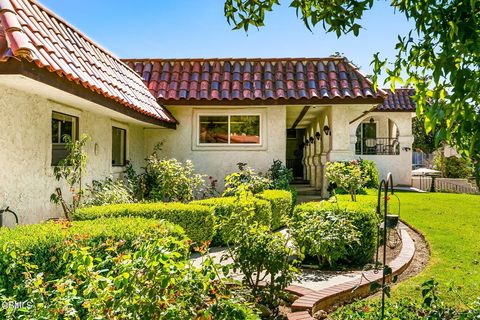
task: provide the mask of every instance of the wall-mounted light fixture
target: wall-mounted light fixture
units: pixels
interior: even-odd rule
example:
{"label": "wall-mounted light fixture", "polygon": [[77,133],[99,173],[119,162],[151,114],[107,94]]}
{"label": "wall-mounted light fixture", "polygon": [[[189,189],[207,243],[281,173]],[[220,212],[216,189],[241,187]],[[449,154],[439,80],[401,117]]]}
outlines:
{"label": "wall-mounted light fixture", "polygon": [[331,133],[331,131],[328,125],[325,125],[323,128],[323,133],[324,131],[325,135],[330,135]]}
{"label": "wall-mounted light fixture", "polygon": [[309,141],[312,145],[314,142],[314,138],[311,136],[310,135]]}
{"label": "wall-mounted light fixture", "polygon": [[321,136],[320,132],[317,131],[315,134],[316,139],[319,140],[320,140]]}
{"label": "wall-mounted light fixture", "polygon": [[375,121],[373,117],[371,117],[369,121],[370,123],[374,123],[374,121]]}
{"label": "wall-mounted light fixture", "polygon": [[402,150],[406,152],[408,152],[412,149],[409,147],[402,147]]}

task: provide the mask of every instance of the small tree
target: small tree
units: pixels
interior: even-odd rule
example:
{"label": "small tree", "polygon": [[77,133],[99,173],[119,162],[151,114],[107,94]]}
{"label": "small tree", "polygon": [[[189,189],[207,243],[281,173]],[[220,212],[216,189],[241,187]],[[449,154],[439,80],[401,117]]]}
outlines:
{"label": "small tree", "polygon": [[339,162],[327,163],[326,168],[326,174],[327,178],[330,182],[335,184],[339,187],[344,189],[348,191],[351,196],[352,201],[356,201],[356,194],[357,190],[363,187],[367,183],[369,178],[363,175],[361,169],[359,162],[357,160],[353,160],[349,162]]}
{"label": "small tree", "polygon": [[90,138],[86,135],[82,135],[79,140],[72,141],[71,137],[67,135],[63,137],[68,153],[67,157],[59,161],[59,163],[53,168],[55,179],[58,181],[64,180],[69,187],[69,191],[72,195],[72,200],[70,204],[64,198],[60,187],[56,188],[55,193],[51,193],[50,201],[56,204],[61,204],[64,212],[65,218],[69,220],[72,213],[77,209],[81,202],[84,191],[82,187],[82,181],[83,173],[86,167],[87,161],[87,156],[83,149]]}

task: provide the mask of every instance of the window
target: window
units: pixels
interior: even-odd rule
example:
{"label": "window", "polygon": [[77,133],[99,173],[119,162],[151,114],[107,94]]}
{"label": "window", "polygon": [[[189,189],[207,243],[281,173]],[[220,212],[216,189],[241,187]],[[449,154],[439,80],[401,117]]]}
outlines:
{"label": "window", "polygon": [[126,166],[126,131],[127,130],[115,127],[112,127],[112,166]]}
{"label": "window", "polygon": [[76,140],[78,136],[78,118],[73,116],[55,112],[53,112],[52,115],[52,165],[56,165],[63,159],[65,159],[68,153],[65,142],[65,136],[71,137],[71,140]]}
{"label": "window", "polygon": [[258,145],[261,143],[260,130],[260,115],[199,115],[199,133],[198,140],[199,144],[212,145],[218,144],[239,145],[243,144],[252,145]]}

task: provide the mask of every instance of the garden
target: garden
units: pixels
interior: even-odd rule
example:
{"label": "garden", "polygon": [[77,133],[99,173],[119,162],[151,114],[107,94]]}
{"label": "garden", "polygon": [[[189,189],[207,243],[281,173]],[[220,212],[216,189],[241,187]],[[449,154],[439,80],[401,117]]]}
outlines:
{"label": "garden", "polygon": [[[238,164],[238,170],[226,177],[224,191],[219,193],[216,179],[197,174],[192,164],[162,158],[160,146],[147,160],[141,174],[128,167],[122,180],[105,179],[82,187],[82,173],[87,161],[82,149],[88,138],[84,137],[78,141],[68,143],[70,154],[55,170],[56,178],[67,185],[68,194],[57,188],[50,199],[62,206],[66,218],[34,225],[0,229],[0,264],[3,271],[0,278],[1,317],[7,319],[284,319],[298,296],[285,289],[307,272],[329,272],[362,271],[378,267],[375,260],[379,240],[378,225],[382,221],[377,209],[375,188],[380,184],[374,163],[365,160],[331,163],[326,167],[332,195],[330,200],[296,205],[296,192],[290,185],[292,174],[280,161],[275,161],[267,172],[260,174],[243,162]],[[480,312],[477,297],[480,290],[478,217],[479,205],[476,196],[400,193],[403,220],[424,234],[430,246],[431,260],[425,271],[401,283],[391,291],[389,285],[371,290],[388,291],[386,318],[405,319],[478,319]],[[339,308],[328,316],[333,319],[379,319],[379,302],[374,298]],[[209,253],[222,247],[222,255],[219,260]],[[392,211],[398,210],[393,200],[389,205]]]}

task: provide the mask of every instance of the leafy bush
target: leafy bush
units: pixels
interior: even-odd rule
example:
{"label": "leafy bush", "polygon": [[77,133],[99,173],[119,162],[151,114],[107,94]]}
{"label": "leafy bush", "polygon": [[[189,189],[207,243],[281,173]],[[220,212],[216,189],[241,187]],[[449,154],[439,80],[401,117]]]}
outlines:
{"label": "leafy bush", "polygon": [[255,214],[255,208],[252,202],[245,201],[239,204],[240,210],[244,219],[238,219],[234,216],[229,217],[235,222],[231,231],[232,237],[231,247],[229,245],[229,255],[234,262],[233,265],[234,270],[240,270],[243,276],[243,281],[251,290],[256,303],[262,305],[262,310],[268,310],[269,315],[269,319],[277,317],[281,297],[285,295],[284,288],[288,286],[295,278],[298,271],[294,266],[295,261],[290,258],[294,255],[294,250],[286,237],[282,234],[278,232],[272,232],[268,226],[262,225],[257,222],[251,222]]}
{"label": "leafy bush", "polygon": [[188,237],[198,244],[208,241],[211,241],[215,232],[215,220],[212,209],[201,205],[177,203],[135,203],[133,204],[118,204],[114,205],[90,207],[78,209],[73,215],[73,220],[91,220],[106,217],[139,217],[153,219],[163,219],[181,226],[185,231]]}
{"label": "leafy bush", "polygon": [[[247,286],[251,288],[253,295],[257,298],[257,302],[266,306],[273,310],[275,316],[278,312],[278,308],[280,300],[285,294],[284,290],[295,278],[299,271],[294,266],[290,258],[294,254],[294,250],[288,245],[288,241],[283,234],[272,232],[268,227],[260,225],[256,223],[252,225],[243,223],[240,228],[237,224],[236,240],[230,250],[230,254],[234,262],[233,265],[234,270],[240,270],[243,276],[243,281]],[[260,284],[264,281],[268,284],[264,287]]]}
{"label": "leafy bush", "polygon": [[[295,188],[290,185],[293,179],[293,173],[292,169],[287,168],[280,160],[274,160],[272,165],[267,172],[267,177],[272,181],[270,189],[277,190],[286,190],[290,192],[292,196],[292,202],[294,206],[297,201],[297,192]],[[293,205],[292,208],[293,211]]]}
{"label": "leafy bush", "polygon": [[378,230],[378,226],[380,220],[376,212],[376,204],[373,200],[370,202],[354,202],[344,201],[337,204],[329,201],[303,203],[295,208],[300,212],[309,212],[313,215],[318,214],[322,214],[327,211],[338,211],[354,225],[359,233],[358,236],[358,242],[354,242],[346,248],[345,256],[337,260],[341,265],[352,266],[362,266],[372,261],[372,259],[375,253]]}
{"label": "leafy bush", "polygon": [[[155,237],[171,236],[187,243],[184,233],[180,228],[165,222],[136,218],[121,219],[100,219],[93,221],[70,222],[66,221],[58,222],[51,222],[33,225],[19,226],[14,229],[0,228],[0,270],[0,289],[5,290],[4,294],[17,295],[18,299],[25,298],[24,278],[30,271],[43,272],[43,279],[48,281],[65,275],[65,267],[68,262],[63,260],[62,255],[69,253],[66,244],[71,243],[87,246],[98,246],[109,239],[114,242],[122,241],[121,245],[112,249],[118,252],[131,249],[135,240],[142,235],[151,235]],[[177,250],[181,254],[187,255],[187,251]]]}
{"label": "leafy bush", "polygon": [[267,172],[267,177],[272,181],[271,186],[272,189],[287,190],[290,188],[290,184],[293,179],[293,173],[292,169],[287,168],[280,160],[274,160],[272,165]]}
{"label": "leafy bush", "polygon": [[285,225],[285,220],[289,217],[292,210],[293,205],[292,200],[292,195],[289,191],[281,190],[266,190],[261,193],[257,194],[256,197],[262,199],[269,201],[271,205],[272,211],[272,218],[271,227],[273,231]]}
{"label": "leafy bush", "polygon": [[[212,198],[190,202],[191,204],[210,208],[213,208],[218,225],[218,231],[214,243],[216,245],[225,245],[231,242],[232,235],[232,231],[239,221],[247,220],[252,223],[257,222],[270,228],[272,224],[272,207],[268,201],[251,196],[243,198],[233,197]],[[251,216],[245,215],[244,207],[251,204],[255,213]]]}
{"label": "leafy bush", "polygon": [[144,198],[148,200],[169,202],[173,201],[182,202],[192,201],[201,190],[204,184],[204,176],[199,174],[195,174],[195,170],[192,162],[188,160],[183,164],[175,159],[160,159],[153,155],[147,158],[147,164],[145,168],[145,172],[141,177],[141,183],[145,186]]}
{"label": "leafy bush", "polygon": [[437,154],[434,159],[435,164],[436,168],[442,171],[444,177],[451,178],[468,178],[474,175],[474,167],[472,161],[468,159],[463,158],[459,158],[455,156],[445,157],[440,154]]}
{"label": "leafy bush", "polygon": [[271,188],[272,181],[266,177],[261,176],[260,174],[256,173],[254,169],[248,167],[246,163],[239,163],[237,164],[239,171],[232,173],[225,178],[225,190],[222,196],[232,196],[236,195],[239,191],[239,187],[245,188],[254,194],[256,194]]}
{"label": "leafy bush", "polygon": [[327,163],[326,168],[326,176],[330,182],[334,184],[338,187],[342,188],[348,191],[351,196],[352,201],[356,201],[356,196],[357,190],[363,187],[368,181],[368,177],[362,175],[361,167],[357,160],[353,160],[349,162],[332,162]]}
{"label": "leafy bush", "polygon": [[347,255],[354,245],[359,243],[360,233],[343,210],[336,208],[330,208],[310,210],[304,210],[305,206],[299,205],[294,211],[290,224],[290,232],[293,238],[300,249],[306,256],[317,259],[319,266],[335,266],[338,262],[346,259]]}
{"label": "leafy bush", "polygon": [[364,186],[366,188],[378,188],[379,184],[380,183],[378,170],[374,161],[362,159],[359,160],[360,168],[363,177],[366,182]]}
{"label": "leafy bush", "polygon": [[100,206],[112,204],[131,203],[135,201],[132,195],[132,191],[128,189],[128,188],[122,180],[115,180],[108,178],[102,181],[92,181],[92,186],[87,188],[86,199],[82,206]]}
{"label": "leafy bush", "polygon": [[[13,264],[29,271],[22,274],[25,278],[20,282],[24,286],[31,307],[20,309],[9,308],[0,310],[1,318],[59,319],[181,319],[258,319],[254,306],[249,303],[250,298],[241,291],[232,290],[231,281],[227,278],[230,268],[217,265],[210,259],[206,259],[200,268],[194,267],[188,257],[188,244],[185,239],[176,237],[176,227],[165,223],[163,234],[147,234],[134,240],[129,248],[125,249],[123,241],[114,241],[110,238],[86,246],[82,243],[71,241],[65,243],[64,253],[58,262],[61,266],[58,277],[49,279],[45,277],[44,269],[37,270],[19,255],[12,255],[15,251],[9,251]],[[4,296],[2,301],[13,301],[16,296]]]}

